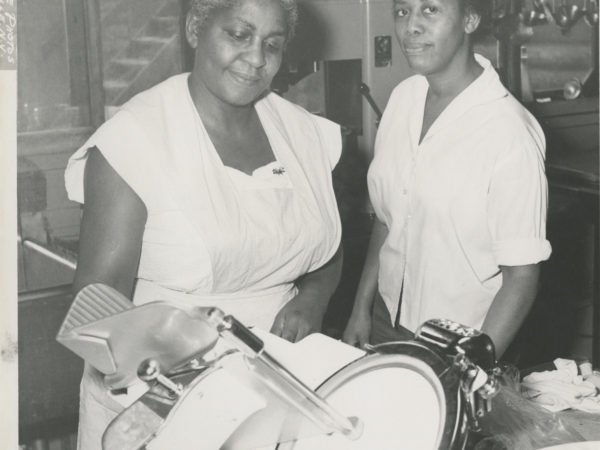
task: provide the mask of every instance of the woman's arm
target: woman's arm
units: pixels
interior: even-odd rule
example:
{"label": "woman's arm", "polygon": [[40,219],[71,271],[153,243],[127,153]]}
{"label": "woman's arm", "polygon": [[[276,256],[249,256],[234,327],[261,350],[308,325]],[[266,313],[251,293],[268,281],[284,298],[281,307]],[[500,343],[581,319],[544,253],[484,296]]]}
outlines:
{"label": "woman's arm", "polygon": [[78,263],[73,286],[74,293],[91,283],[104,283],[116,289],[128,298],[132,297],[133,287],[141,253],[142,237],[147,215],[146,209],[142,201],[109,164],[98,149],[90,149],[84,177],[84,193],[85,201],[81,226]]}
{"label": "woman's arm", "polygon": [[503,280],[502,285],[495,297],[487,314],[482,327],[482,331],[489,335],[495,344],[496,356],[499,359],[512,341],[529,312],[538,292],[540,268],[538,264],[517,266],[500,266]]}
{"label": "woman's arm", "polygon": [[359,283],[351,316],[348,323],[343,336],[344,342],[361,347],[369,341],[371,329],[371,311],[378,285],[379,257],[380,249],[388,234],[388,230],[386,226],[376,218],[373,225],[365,262]]}
{"label": "woman's arm", "polygon": [[335,254],[325,265],[314,271],[307,273],[297,281],[298,292],[296,296],[285,305],[277,315],[271,328],[271,332],[292,342],[296,342],[311,333],[321,331],[323,318],[331,297],[338,285],[341,275],[343,256],[341,243]]}

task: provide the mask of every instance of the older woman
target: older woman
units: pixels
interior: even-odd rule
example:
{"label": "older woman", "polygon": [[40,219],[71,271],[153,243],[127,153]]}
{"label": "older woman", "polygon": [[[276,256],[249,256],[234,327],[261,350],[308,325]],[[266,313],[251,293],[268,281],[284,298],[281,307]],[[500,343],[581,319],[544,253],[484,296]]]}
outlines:
{"label": "older woman", "polygon": [[536,295],[539,275],[539,262],[548,258],[552,249],[545,238],[547,186],[544,170],[545,139],[537,122],[504,88],[489,61],[473,52],[473,36],[491,3],[486,0],[394,0],[394,16],[397,37],[410,66],[418,74],[399,84],[392,94],[378,130],[374,158],[368,173],[369,194],[377,217],[351,317],[344,336],[345,341],[357,345],[409,337],[422,322],[432,318],[447,318],[483,330],[493,339],[498,355],[502,355],[525,318]]}
{"label": "older woman", "polygon": [[[113,286],[137,304],[160,299],[202,306],[215,305],[249,325],[261,327],[294,342],[319,329],[329,299],[339,280],[341,257],[339,246],[341,230],[330,174],[341,153],[341,135],[339,127],[269,92],[270,84],[280,65],[283,51],[293,31],[297,15],[296,0],[193,0],[186,22],[186,36],[196,55],[192,73],[175,76],[131,99],[71,157],[66,173],[66,185],[71,199],[84,203],[75,291],[90,283],[101,282]],[[115,398],[105,392],[101,374],[88,367],[82,383],[79,446],[86,450],[100,448],[101,436],[109,421],[133,398]]]}

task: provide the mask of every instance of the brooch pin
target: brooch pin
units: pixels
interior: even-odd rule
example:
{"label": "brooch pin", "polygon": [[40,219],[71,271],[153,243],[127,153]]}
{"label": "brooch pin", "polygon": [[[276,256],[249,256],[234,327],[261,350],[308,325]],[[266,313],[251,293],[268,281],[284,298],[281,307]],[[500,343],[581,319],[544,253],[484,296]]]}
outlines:
{"label": "brooch pin", "polygon": [[280,167],[274,168],[272,169],[272,173],[275,175],[281,175],[285,173],[285,168],[281,166]]}

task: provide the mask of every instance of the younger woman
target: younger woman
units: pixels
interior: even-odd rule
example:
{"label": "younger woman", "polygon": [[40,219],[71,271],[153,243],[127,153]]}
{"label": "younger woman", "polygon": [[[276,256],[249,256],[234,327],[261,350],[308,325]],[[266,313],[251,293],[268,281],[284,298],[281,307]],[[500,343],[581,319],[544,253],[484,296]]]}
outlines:
{"label": "younger woman", "polygon": [[473,33],[477,30],[490,2],[486,0],[394,0],[394,15],[396,34],[409,65],[417,74],[399,84],[392,94],[378,130],[374,157],[368,173],[369,194],[377,217],[373,229],[367,258],[358,289],[352,314],[344,334],[344,340],[354,346],[410,337],[420,324],[431,318],[447,318],[482,330],[494,340],[498,357],[502,355],[525,318],[536,296],[539,276],[539,263],[549,257],[552,249],[545,237],[547,198],[547,184],[544,171],[545,138],[538,123],[503,86],[489,61],[473,52]]}

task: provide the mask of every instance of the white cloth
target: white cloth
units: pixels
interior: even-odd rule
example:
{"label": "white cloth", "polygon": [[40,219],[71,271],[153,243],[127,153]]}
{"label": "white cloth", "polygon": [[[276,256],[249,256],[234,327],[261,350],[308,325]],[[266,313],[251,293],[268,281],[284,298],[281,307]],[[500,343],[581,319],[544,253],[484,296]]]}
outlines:
{"label": "white cloth", "polygon": [[559,359],[554,361],[557,370],[538,372],[533,372],[522,379],[522,387],[523,395],[553,412],[561,411],[567,409],[575,409],[592,413],[600,413],[600,397],[594,384],[584,379],[578,372],[577,364],[572,360]]}
{"label": "white cloth", "polygon": [[399,297],[402,289],[400,324],[412,331],[430,318],[446,318],[480,329],[491,302],[502,284],[500,265],[510,266],[536,263],[549,258],[551,247],[545,238],[547,187],[544,169],[545,138],[539,124],[503,87],[489,61],[476,54],[477,61],[484,69],[483,73],[452,101],[435,121],[419,143],[428,84],[426,78],[418,75],[405,80],[395,88],[388,103],[377,134],[374,159],[368,173],[369,194],[378,219],[387,226],[389,234],[380,251],[378,283],[380,292],[389,310],[391,321],[396,317]]}
{"label": "white cloth", "polygon": [[[191,303],[198,306],[217,306],[246,325],[269,329],[276,314],[296,293],[294,282],[299,276],[322,266],[334,255],[341,238],[341,226],[332,184],[332,173],[341,153],[341,135],[339,125],[314,115],[274,94],[269,94],[255,105],[277,161],[255,171],[251,176],[223,165],[192,102],[187,83],[188,73],[173,77],[138,95],[128,102],[89,139],[70,159],[65,174],[66,189],[71,200],[84,203],[83,176],[89,148],[97,147],[115,170],[141,198],[148,212],[134,297],[136,305],[155,300]],[[98,372],[87,366],[81,388],[79,448],[85,450],[100,449],[100,438],[107,425],[126,404],[133,402],[140,393],[117,399],[108,395]]]}

